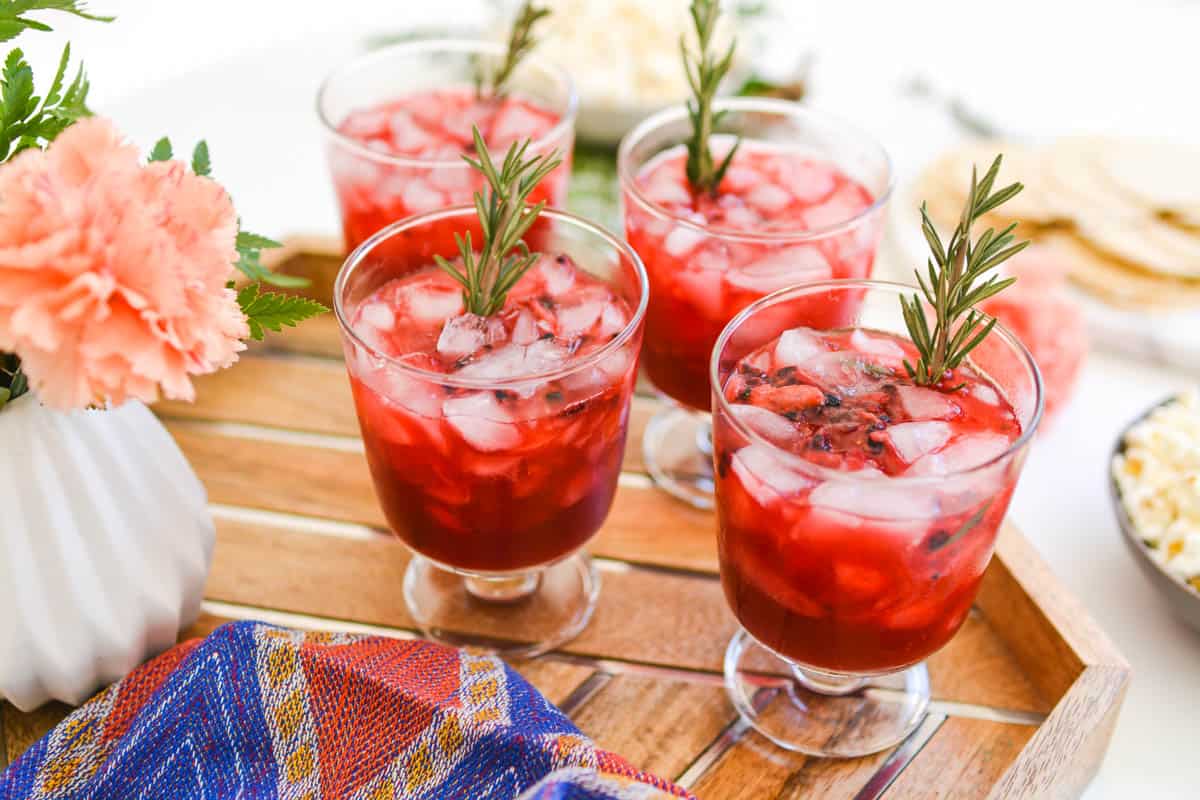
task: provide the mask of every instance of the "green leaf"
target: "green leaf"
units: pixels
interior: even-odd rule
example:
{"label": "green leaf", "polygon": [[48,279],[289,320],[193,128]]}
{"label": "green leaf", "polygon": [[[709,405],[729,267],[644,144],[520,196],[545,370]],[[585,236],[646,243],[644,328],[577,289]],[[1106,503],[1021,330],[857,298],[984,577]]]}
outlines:
{"label": "green leaf", "polygon": [[765,0],[742,0],[735,4],[734,10],[738,17],[748,19],[764,15],[769,9],[770,4]]}
{"label": "green leaf", "polygon": [[776,92],[780,91],[780,86],[773,82],[756,74],[751,74],[742,84],[735,93],[739,96],[761,96],[770,95]]}
{"label": "green leaf", "polygon": [[90,87],[84,68],[81,64],[74,79],[65,92],[61,101],[57,107],[49,110],[56,117],[73,121],[92,114],[86,103]]}
{"label": "green leaf", "polygon": [[2,75],[3,87],[0,93],[0,102],[3,108],[3,114],[0,121],[6,131],[16,123],[26,119],[36,110],[37,103],[32,101],[34,87],[32,69],[24,58],[23,52],[19,48],[15,48],[7,55]]}
{"label": "green leaf", "polygon": [[173,158],[173,149],[170,141],[168,137],[161,137],[155,144],[149,156],[149,162],[159,162],[169,160]]}
{"label": "green leaf", "polygon": [[11,399],[14,399],[24,394],[28,391],[28,384],[26,376],[19,366],[16,372],[13,376],[10,385]]}
{"label": "green leaf", "polygon": [[38,128],[38,99],[33,96],[33,74],[20,49],[15,48],[7,54],[0,78],[0,161],[36,142],[40,132]]}
{"label": "green leaf", "polygon": [[309,286],[312,283],[310,279],[302,277],[283,274],[270,271],[264,267],[260,275],[260,280],[265,283],[282,288],[301,288]]}
{"label": "green leaf", "polygon": [[264,236],[240,230],[237,235],[235,245],[238,257],[234,264],[236,268],[253,281],[259,281],[283,288],[299,288],[309,285],[311,281],[302,277],[284,275],[272,272],[260,262],[261,250],[277,248],[282,246],[279,242]]}
{"label": "green leaf", "polygon": [[[533,28],[538,21],[550,15],[550,9],[533,6],[530,0],[525,0],[519,10],[510,32],[505,58],[496,71],[486,79],[490,95],[499,95],[503,93],[506,84],[519,64],[536,46],[536,40],[533,34]],[[485,77],[481,74],[476,75],[477,94],[485,82]]]}
{"label": "green leaf", "polygon": [[298,296],[275,293],[261,293],[259,284],[250,284],[238,292],[237,299],[239,305],[246,317],[251,337],[260,342],[265,336],[264,330],[279,331],[285,326],[294,326],[300,322],[328,311],[326,307],[314,300]]}
{"label": "green leaf", "polygon": [[716,194],[721,180],[729,166],[736,145],[719,168],[715,163],[710,144],[710,138],[721,116],[712,109],[716,94],[730,67],[736,46],[736,41],[719,57],[712,47],[712,38],[720,12],[720,0],[693,0],[689,8],[698,45],[698,54],[689,53],[686,40],[681,37],[680,47],[684,71],[693,96],[686,104],[692,129],[687,145],[686,175],[694,191]]}
{"label": "green leaf", "polygon": [[436,265],[466,289],[470,289],[466,276],[450,262],[440,255],[435,254],[434,258]]}
{"label": "green leaf", "polygon": [[721,164],[716,171],[713,180],[713,186],[718,188],[731,164],[734,156],[742,143],[740,135],[735,141]]}
{"label": "green leaf", "polygon": [[22,371],[19,359],[14,354],[0,352],[0,410],[9,402],[16,399],[28,391],[27,379]]}
{"label": "green leaf", "polygon": [[106,22],[113,21],[113,17],[90,14],[86,9],[86,3],[81,0],[3,0],[0,4],[0,42],[11,40],[26,30],[51,31],[51,27],[42,22],[23,16],[31,12],[44,11],[53,11],[64,12],[88,20]]}
{"label": "green leaf", "polygon": [[275,286],[287,288],[299,288],[309,285],[310,281],[306,278],[279,274],[270,271],[260,260],[260,253],[255,247],[238,251],[238,259],[234,262],[234,266],[251,280],[264,282]]}
{"label": "green leaf", "polygon": [[[971,226],[975,220],[1006,202],[1022,190],[1022,185],[1017,183],[992,191],[1003,159],[997,156],[981,180],[973,167],[969,190],[958,223],[947,245],[943,245],[925,205],[921,205],[922,231],[932,257],[927,261],[928,279],[916,273],[921,295],[901,297],[902,312],[910,337],[920,356],[916,367],[906,365],[914,381],[920,385],[935,385],[941,383],[948,370],[956,369],[973,349],[979,346],[993,330],[995,320],[983,326],[975,306],[1011,285],[1015,280],[986,274],[1022,250],[1028,242],[1014,242],[1012,224],[998,232],[989,228],[972,243]],[[929,331],[921,296],[936,317],[933,332]]]}
{"label": "green leaf", "polygon": [[[502,307],[508,290],[535,261],[522,239],[544,208],[544,202],[529,206],[526,201],[537,184],[561,163],[557,151],[524,159],[530,141],[513,142],[498,169],[477,127],[473,126],[476,159],[465,155],[463,159],[484,176],[488,191],[474,193],[474,204],[483,235],[479,253],[477,258],[469,235],[455,238],[462,264],[461,272],[450,270],[439,262],[439,266],[464,285],[464,305],[470,313],[487,316]],[[519,260],[512,257],[514,249],[521,253]]]}
{"label": "green leaf", "polygon": [[[208,147],[205,140],[202,140],[197,143],[193,152],[192,161],[192,169],[195,174],[199,176],[209,176],[211,173],[211,164]],[[262,247],[267,247],[272,245],[259,245]]]}
{"label": "green leaf", "polygon": [[280,248],[283,245],[277,241],[261,235],[252,233],[244,230],[239,230],[236,240],[236,246],[239,251],[252,249],[256,250]]}
{"label": "green leaf", "polygon": [[53,106],[61,101],[61,92],[63,87],[63,83],[70,60],[70,43],[67,43],[64,47],[57,70],[50,89],[47,94],[43,103],[43,109]]}

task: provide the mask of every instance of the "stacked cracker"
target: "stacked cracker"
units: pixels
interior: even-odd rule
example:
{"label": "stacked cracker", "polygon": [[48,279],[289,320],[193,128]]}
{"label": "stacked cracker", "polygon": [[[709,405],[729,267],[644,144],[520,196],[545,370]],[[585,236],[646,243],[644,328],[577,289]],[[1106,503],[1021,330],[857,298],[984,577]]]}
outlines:
{"label": "stacked cracker", "polygon": [[982,171],[998,151],[1005,155],[1004,175],[1024,183],[1027,189],[990,216],[988,224],[999,226],[1018,221],[1020,234],[1054,249],[1064,261],[1074,282],[1112,307],[1144,309],[1200,308],[1200,151],[1164,142],[1128,139],[1075,137],[1062,139],[1046,147],[1034,147],[998,141],[973,142],[945,154],[928,168],[918,182],[916,196],[924,198],[935,221],[951,229],[964,203],[966,183],[962,178],[974,164]]}

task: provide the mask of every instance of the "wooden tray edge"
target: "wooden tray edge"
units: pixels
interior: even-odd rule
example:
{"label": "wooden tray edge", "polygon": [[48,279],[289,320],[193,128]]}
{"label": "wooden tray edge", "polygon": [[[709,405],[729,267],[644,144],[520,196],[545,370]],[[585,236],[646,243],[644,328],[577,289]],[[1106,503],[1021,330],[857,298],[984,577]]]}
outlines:
{"label": "wooden tray edge", "polygon": [[1037,800],[1048,797],[1078,797],[1096,775],[1105,757],[1131,677],[1128,667],[1100,665],[1089,665],[1036,732],[988,795],[989,800],[1001,798]]}
{"label": "wooden tray edge", "polygon": [[1029,541],[1012,525],[1005,525],[998,540],[996,553],[975,603],[1041,691],[1055,703],[1053,709],[987,798],[1078,797],[1095,775],[1103,762],[1132,674],[1131,666],[1070,590],[1063,586]]}
{"label": "wooden tray edge", "polygon": [[[1044,626],[1049,626],[1078,662],[1073,679],[1087,666],[1106,666],[1130,671],[1128,661],[1079,600],[1057,577],[1029,541],[1014,524],[1005,524],[998,538],[994,562],[998,561],[1004,568],[1005,578],[1041,612]],[[1002,635],[1007,627],[1005,609],[988,602],[991,598],[983,591],[988,588],[985,580],[978,603]],[[1020,651],[1020,640],[1015,637],[1009,645]]]}

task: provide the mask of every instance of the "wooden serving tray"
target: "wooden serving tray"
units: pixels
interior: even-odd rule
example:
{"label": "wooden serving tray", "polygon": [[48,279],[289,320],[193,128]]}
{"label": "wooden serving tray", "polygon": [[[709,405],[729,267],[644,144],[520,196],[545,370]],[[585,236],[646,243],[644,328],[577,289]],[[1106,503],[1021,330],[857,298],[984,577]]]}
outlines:
{"label": "wooden serving tray", "polygon": [[[1004,529],[972,615],[952,642],[928,661],[935,699],[923,725],[894,751],[848,762],[808,758],[774,747],[740,722],[723,691],[722,654],[736,626],[718,584],[713,515],[679,504],[651,486],[640,457],[641,432],[658,401],[636,397],[624,472],[611,517],[590,545],[604,582],[596,615],[583,634],[554,653],[515,666],[596,741],[649,771],[674,779],[703,798],[1044,798],[1077,796],[1096,772],[1109,741],[1131,672],[1124,659],[1013,526]],[[184,636],[199,636],[230,619],[254,618],[304,628],[363,631],[406,637],[415,635],[399,589],[408,551],[386,531],[367,470],[343,364],[336,322],[329,314],[249,351],[234,368],[199,381],[196,404],[161,403],[157,410],[206,485],[217,521],[217,542],[203,616]],[[328,303],[340,256],[335,242],[297,238],[273,255],[277,270],[313,278],[309,293]],[[30,715],[0,706],[0,768],[18,755],[70,709],[53,704]]]}

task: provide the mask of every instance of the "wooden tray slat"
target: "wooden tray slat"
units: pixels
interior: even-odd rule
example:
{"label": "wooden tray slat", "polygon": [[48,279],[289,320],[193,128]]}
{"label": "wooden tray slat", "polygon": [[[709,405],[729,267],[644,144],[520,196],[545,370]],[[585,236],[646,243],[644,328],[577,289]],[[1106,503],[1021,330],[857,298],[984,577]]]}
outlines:
{"label": "wooden tray slat", "polygon": [[670,778],[677,778],[705,747],[716,738],[734,719],[736,714],[725,700],[723,688],[715,684],[708,685],[636,675],[620,675],[613,678],[572,717],[581,730],[603,747],[620,754],[644,770]]}
{"label": "wooden tray slat", "polygon": [[233,422],[283,427],[294,430],[358,437],[359,429],[345,367],[340,359],[293,357],[276,357],[251,353],[242,355],[235,368],[199,377],[195,381],[197,393],[196,403],[161,401],[154,410],[165,417]]}
{"label": "wooden tray slat", "polygon": [[899,798],[910,800],[934,798],[979,798],[978,787],[993,785],[1016,758],[1034,731],[1031,727],[975,719],[948,718],[921,751],[919,756],[897,778],[887,793],[888,800]]}
{"label": "wooden tray slat", "polygon": [[757,735],[749,735],[724,753],[693,789],[700,798],[774,798],[778,800],[816,800],[820,798],[851,798],[869,781],[890,754],[886,752],[854,760],[821,760],[779,749]]}
{"label": "wooden tray slat", "polygon": [[21,712],[5,701],[0,701],[0,769],[10,763],[41,738],[72,711],[71,707],[59,702],[51,702],[32,712],[26,713]]}

